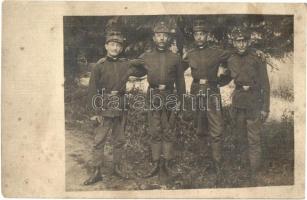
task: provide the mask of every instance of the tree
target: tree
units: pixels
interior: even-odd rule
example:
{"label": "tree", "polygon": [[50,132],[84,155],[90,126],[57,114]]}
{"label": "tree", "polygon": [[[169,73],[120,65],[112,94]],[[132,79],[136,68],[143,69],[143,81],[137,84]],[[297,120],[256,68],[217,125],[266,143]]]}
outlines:
{"label": "tree", "polygon": [[136,57],[152,46],[152,28],[155,23],[160,20],[166,21],[174,32],[173,35],[177,40],[177,45],[180,51],[185,47],[189,48],[193,42],[192,31],[193,20],[198,19],[204,19],[210,27],[211,42],[228,49],[230,43],[229,32],[235,27],[244,24],[252,33],[252,46],[262,51],[269,56],[279,59],[283,58],[293,51],[293,16],[287,15],[170,15],[148,16],[105,16],[101,17],[95,16],[88,17],[74,16],[64,18],[65,77],[74,76],[79,71],[77,62],[84,59],[90,62],[95,62],[101,57],[105,55],[104,45],[106,30],[115,24],[119,24],[127,38],[124,54],[128,57]]}

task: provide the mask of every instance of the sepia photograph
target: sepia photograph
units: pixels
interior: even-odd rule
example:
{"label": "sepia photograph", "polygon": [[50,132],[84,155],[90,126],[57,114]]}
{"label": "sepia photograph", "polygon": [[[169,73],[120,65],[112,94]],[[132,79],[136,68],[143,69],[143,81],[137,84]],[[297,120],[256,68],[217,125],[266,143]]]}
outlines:
{"label": "sepia photograph", "polygon": [[141,2],[49,1],[26,1],[4,1],[2,5],[2,58],[1,181],[2,196],[9,198],[127,198],[137,199],[168,198],[252,199],[271,198],[297,199],[305,197],[306,79],[306,4],[265,3]]}
{"label": "sepia photograph", "polygon": [[64,16],[63,21],[64,28],[65,122],[66,174],[66,190],[132,190],[230,188],[294,185],[294,127],[293,50],[293,16],[289,15],[152,15],[150,16]]}

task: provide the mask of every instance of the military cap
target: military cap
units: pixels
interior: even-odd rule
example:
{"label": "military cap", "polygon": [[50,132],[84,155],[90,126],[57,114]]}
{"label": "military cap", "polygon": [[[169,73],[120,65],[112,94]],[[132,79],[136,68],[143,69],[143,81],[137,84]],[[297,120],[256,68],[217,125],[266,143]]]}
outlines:
{"label": "military cap", "polygon": [[154,25],[153,32],[156,33],[170,33],[171,31],[169,27],[167,25],[165,21],[160,21]]}
{"label": "military cap", "polygon": [[193,32],[202,31],[208,31],[209,29],[209,28],[206,24],[204,20],[198,19],[199,20],[194,20],[193,25]]}
{"label": "military cap", "polygon": [[231,32],[231,38],[234,40],[246,40],[250,39],[250,34],[249,30],[246,29],[248,28],[240,27],[235,27]]}
{"label": "military cap", "polygon": [[123,44],[125,40],[125,39],[121,32],[117,30],[111,30],[107,32],[106,39],[106,43],[110,42],[111,41],[117,42]]}

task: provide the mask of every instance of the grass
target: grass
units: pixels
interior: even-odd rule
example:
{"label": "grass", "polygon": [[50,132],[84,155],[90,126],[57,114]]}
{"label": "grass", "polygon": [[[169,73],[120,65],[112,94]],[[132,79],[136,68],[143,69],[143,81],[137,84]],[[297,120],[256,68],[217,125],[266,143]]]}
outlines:
{"label": "grass", "polygon": [[[147,116],[145,112],[137,110],[130,110],[126,130],[126,144],[122,155],[123,171],[134,178],[128,181],[114,179],[111,175],[107,173],[107,181],[95,187],[97,189],[117,190],[126,189],[130,190],[159,189],[205,188],[210,188],[215,187],[214,183],[215,177],[208,138],[209,137],[196,135],[193,126],[191,122],[182,123],[178,120],[176,129],[177,139],[175,147],[176,158],[173,164],[173,170],[174,176],[172,182],[166,185],[160,185],[157,178],[141,179],[136,176],[136,173],[145,174],[150,168],[150,160],[149,137],[147,133]],[[294,178],[293,172],[294,160],[294,122],[293,117],[294,113],[285,107],[279,120],[271,120],[265,124],[263,132],[263,164],[259,178],[262,185],[289,185],[293,184]],[[66,129],[70,135],[67,139],[66,143],[70,153],[66,155],[71,157],[74,161],[76,165],[81,165],[83,169],[88,167],[85,160],[89,160],[89,154],[80,153],[81,149],[85,152],[89,151],[88,147],[84,147],[79,143],[73,143],[71,138],[82,137],[81,143],[90,143],[94,126],[94,122],[90,121],[90,116],[84,108],[86,98],[81,91],[69,89],[75,93],[69,93],[65,90],[65,109]],[[238,162],[238,156],[234,152],[234,140],[235,135],[231,130],[231,125],[229,116],[227,111],[230,107],[224,107],[225,115],[224,152],[225,176],[224,187],[246,187],[247,183],[245,179],[246,171],[239,167]],[[112,147],[107,143],[107,152],[112,155]],[[136,89],[130,92],[135,93],[141,92]],[[78,153],[73,150],[78,148]],[[68,172],[68,175],[75,174]],[[74,98],[75,94],[79,98]],[[78,131],[78,135],[73,133]]]}

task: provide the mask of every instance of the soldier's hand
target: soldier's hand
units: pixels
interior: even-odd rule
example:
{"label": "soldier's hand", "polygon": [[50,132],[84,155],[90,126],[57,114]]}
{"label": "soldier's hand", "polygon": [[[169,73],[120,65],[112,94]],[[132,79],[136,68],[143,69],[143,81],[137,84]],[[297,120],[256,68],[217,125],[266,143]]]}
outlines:
{"label": "soldier's hand", "polygon": [[93,123],[94,128],[95,127],[98,127],[100,125],[102,121],[102,117],[97,115],[90,117],[90,119]]}
{"label": "soldier's hand", "polygon": [[217,75],[218,77],[223,76],[228,74],[228,69],[224,67],[220,66],[218,69],[218,74]]}
{"label": "soldier's hand", "polygon": [[91,119],[90,120],[94,121],[97,120],[98,120],[98,116],[93,116],[89,118]]}
{"label": "soldier's hand", "polygon": [[93,105],[86,104],[86,112],[90,115],[97,115],[98,113],[99,112],[95,110],[92,106]]}
{"label": "soldier's hand", "polygon": [[256,50],[257,57],[258,55],[260,57],[262,61],[266,61],[266,56],[264,52],[260,50]]}
{"label": "soldier's hand", "polygon": [[269,113],[265,111],[261,111],[260,114],[260,118],[262,122],[265,122],[267,120]]}
{"label": "soldier's hand", "polygon": [[92,105],[88,104],[86,104],[86,110],[87,112],[92,113],[93,112],[93,108]]}
{"label": "soldier's hand", "polygon": [[102,121],[102,117],[97,115],[93,115],[95,116],[90,117],[90,120],[94,121],[98,121],[100,123]]}
{"label": "soldier's hand", "polygon": [[88,113],[90,110],[90,106],[87,104],[85,104],[85,108]]}

